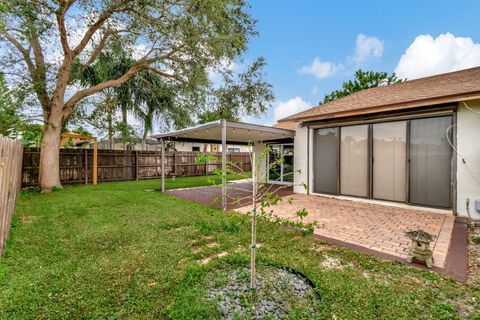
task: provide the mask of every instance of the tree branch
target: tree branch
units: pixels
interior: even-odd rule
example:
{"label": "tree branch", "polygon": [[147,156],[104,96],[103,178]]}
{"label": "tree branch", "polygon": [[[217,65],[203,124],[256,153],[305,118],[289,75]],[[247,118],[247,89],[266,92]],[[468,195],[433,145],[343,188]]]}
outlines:
{"label": "tree branch", "polygon": [[80,100],[84,98],[92,95],[101,91],[105,89],[119,86],[127,81],[138,73],[147,67],[144,65],[136,65],[128,70],[124,75],[117,79],[107,81],[99,84],[79,91],[74,94],[64,105],[63,109],[64,117],[68,117],[70,114],[73,108]]}
{"label": "tree branch", "polygon": [[78,45],[73,49],[73,53],[74,57],[79,55],[84,49],[90,41],[95,33],[99,30],[102,25],[116,12],[117,12],[119,8],[129,2],[131,2],[134,0],[124,0],[122,1],[116,1],[116,3],[109,8],[105,10],[101,16],[97,20],[94,24],[91,25]]}
{"label": "tree branch", "polygon": [[63,2],[61,6],[55,11],[58,26],[60,35],[60,39],[63,50],[63,51],[66,56],[71,54],[70,53],[71,51],[68,43],[68,39],[67,32],[65,24],[65,14],[68,9],[68,0],[67,2]]}

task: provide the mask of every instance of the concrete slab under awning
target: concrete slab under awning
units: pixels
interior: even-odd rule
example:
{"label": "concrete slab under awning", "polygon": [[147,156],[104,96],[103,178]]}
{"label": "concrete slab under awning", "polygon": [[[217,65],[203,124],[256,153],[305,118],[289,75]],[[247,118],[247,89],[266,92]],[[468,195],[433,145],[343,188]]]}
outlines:
{"label": "concrete slab under awning", "polygon": [[[159,140],[162,145],[162,159],[161,163],[162,169],[161,173],[162,177],[162,192],[165,192],[164,163],[165,146],[164,141],[177,141],[207,143],[214,143],[222,145],[222,170],[223,174],[222,183],[222,209],[227,210],[226,189],[226,164],[227,144],[242,145],[249,145],[254,146],[259,144],[278,143],[292,143],[295,135],[295,131],[291,130],[261,125],[232,121],[223,120],[215,121],[179,130],[155,135],[151,137]],[[255,155],[252,156],[252,168],[255,168]]]}

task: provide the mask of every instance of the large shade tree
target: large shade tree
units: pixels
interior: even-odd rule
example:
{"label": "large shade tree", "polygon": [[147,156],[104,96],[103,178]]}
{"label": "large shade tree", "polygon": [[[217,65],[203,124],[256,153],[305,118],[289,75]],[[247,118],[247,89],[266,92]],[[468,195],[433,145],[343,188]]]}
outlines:
{"label": "large shade tree", "polygon": [[[49,191],[56,186],[60,186],[59,165],[59,146],[62,126],[82,100],[103,90],[121,85],[143,70],[148,70],[164,77],[167,81],[191,90],[208,84],[207,69],[224,59],[233,60],[246,50],[249,37],[255,34],[254,23],[244,0],[158,0],[144,1],[122,0],[4,0],[0,9],[0,40],[2,65],[8,70],[11,77],[17,76],[16,81],[26,81],[31,85],[43,115],[43,132],[41,146],[39,181],[43,192]],[[133,49],[137,56],[133,65],[123,74],[115,79],[110,79],[94,85],[80,87],[71,83],[72,68],[78,59],[85,66],[93,65],[113,39]]]}

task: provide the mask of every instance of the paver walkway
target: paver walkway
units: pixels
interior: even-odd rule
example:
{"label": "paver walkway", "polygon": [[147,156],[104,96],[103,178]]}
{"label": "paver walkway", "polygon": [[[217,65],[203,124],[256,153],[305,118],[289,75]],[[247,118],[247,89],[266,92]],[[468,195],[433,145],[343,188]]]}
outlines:
{"label": "paver walkway", "polygon": [[[293,194],[287,197],[292,198],[291,205],[286,201],[273,207],[274,214],[280,217],[296,220],[295,212],[304,208],[310,213],[305,219],[306,223],[314,220],[318,222],[318,226],[313,233],[319,236],[366,248],[386,254],[398,257],[405,258],[410,247],[410,241],[405,235],[405,231],[414,230],[421,228],[427,232],[436,236],[435,241],[431,246],[434,253],[434,266],[443,268],[446,260],[455,219],[453,214],[434,212],[416,209],[367,203],[363,202],[311,195]],[[236,211],[244,213],[250,210],[250,206],[237,209]]]}

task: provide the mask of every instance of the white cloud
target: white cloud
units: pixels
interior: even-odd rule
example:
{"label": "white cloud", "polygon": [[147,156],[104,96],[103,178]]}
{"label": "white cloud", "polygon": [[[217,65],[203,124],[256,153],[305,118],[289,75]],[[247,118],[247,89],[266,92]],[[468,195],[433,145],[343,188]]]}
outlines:
{"label": "white cloud", "polygon": [[372,36],[367,36],[363,34],[358,34],[356,38],[356,43],[354,55],[352,60],[358,65],[363,63],[373,58],[381,58],[383,54],[384,48],[384,41],[376,37]]}
{"label": "white cloud", "polygon": [[312,74],[318,79],[324,79],[335,75],[343,70],[353,68],[352,63],[356,64],[356,67],[361,64],[369,61],[373,59],[377,59],[383,57],[384,47],[384,41],[375,36],[367,36],[363,34],[357,34],[355,49],[353,56],[345,59],[346,60],[345,64],[328,61],[323,61],[318,57],[314,58],[311,65],[305,66],[299,69],[299,74]]}
{"label": "white cloud", "polygon": [[301,97],[297,96],[297,97],[291,99],[287,101],[280,101],[277,105],[274,110],[274,120],[278,122],[278,120],[299,112],[303,111],[312,107],[312,105],[301,98]]}
{"label": "white cloud", "polygon": [[474,67],[480,65],[480,43],[475,43],[470,37],[456,37],[450,33],[446,33],[434,38],[430,35],[419,35],[407,49],[400,59],[395,71],[398,77],[412,79]]}
{"label": "white cloud", "polygon": [[323,79],[334,75],[342,69],[343,69],[343,65],[337,63],[326,61],[322,61],[316,56],[313,61],[311,66],[304,66],[298,71],[302,74],[310,74],[314,75],[317,79]]}

